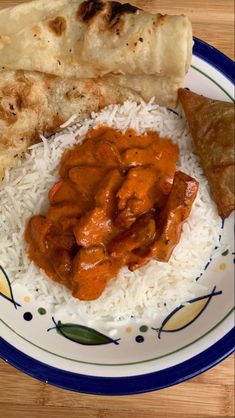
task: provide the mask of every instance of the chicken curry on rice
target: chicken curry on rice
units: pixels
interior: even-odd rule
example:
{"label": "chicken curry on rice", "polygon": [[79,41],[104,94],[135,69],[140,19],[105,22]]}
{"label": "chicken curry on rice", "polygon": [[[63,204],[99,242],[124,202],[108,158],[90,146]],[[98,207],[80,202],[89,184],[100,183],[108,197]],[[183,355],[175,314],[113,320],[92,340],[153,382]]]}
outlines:
{"label": "chicken curry on rice", "polygon": [[50,206],[46,216],[39,215],[31,218],[28,223],[25,234],[29,257],[52,279],[71,289],[73,296],[81,300],[95,300],[101,295],[108,281],[116,276],[122,267],[127,266],[131,271],[141,267],[153,258],[167,262],[180,239],[183,221],[188,217],[198,189],[197,181],[183,172],[175,171],[179,152],[178,147],[170,139],[162,138],[154,131],[140,136],[133,130],[129,130],[125,133],[105,126],[101,126],[90,131],[82,143],[65,152],[61,160],[59,172],[61,178],[52,188],[49,193]]}

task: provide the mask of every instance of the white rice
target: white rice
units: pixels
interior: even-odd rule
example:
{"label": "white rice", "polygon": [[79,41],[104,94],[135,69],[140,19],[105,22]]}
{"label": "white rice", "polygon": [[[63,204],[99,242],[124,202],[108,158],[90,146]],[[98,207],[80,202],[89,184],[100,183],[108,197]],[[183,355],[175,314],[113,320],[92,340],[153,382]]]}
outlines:
{"label": "white rice", "polygon": [[[210,198],[207,181],[203,174],[197,158],[193,151],[193,146],[185,118],[154,104],[152,99],[148,104],[144,103],[138,104],[128,101],[123,106],[111,105],[80,124],[67,128],[62,132],[49,139],[42,137],[42,142],[31,147],[24,160],[18,162],[17,167],[7,172],[4,180],[0,187],[0,263],[7,272],[13,285],[13,291],[20,287],[26,290],[34,298],[35,303],[45,307],[61,318],[65,316],[90,325],[98,321],[107,321],[114,326],[125,323],[132,316],[138,321],[151,322],[168,313],[178,305],[205,291],[206,287],[194,280],[202,271],[218,243],[220,222],[215,205]],[[73,298],[66,288],[51,281],[28,259],[23,235],[27,219],[34,214],[46,212],[48,206],[47,195],[50,188],[58,178],[57,169],[63,151],[74,144],[82,141],[87,130],[102,123],[123,130],[134,128],[137,132],[142,133],[149,129],[157,130],[161,136],[171,137],[173,141],[179,145],[180,151],[179,168],[199,181],[200,188],[190,216],[184,225],[180,243],[176,248],[169,263],[160,263],[154,260],[135,272],[130,272],[126,268],[121,271],[117,279],[111,281],[102,295],[97,301],[83,302]]]}

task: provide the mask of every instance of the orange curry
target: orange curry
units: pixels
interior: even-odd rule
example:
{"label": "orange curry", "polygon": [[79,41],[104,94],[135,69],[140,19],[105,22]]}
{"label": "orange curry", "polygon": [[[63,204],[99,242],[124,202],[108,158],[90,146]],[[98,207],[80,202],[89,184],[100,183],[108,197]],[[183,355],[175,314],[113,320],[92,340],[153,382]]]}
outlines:
{"label": "orange curry", "polygon": [[176,170],[176,162],[179,154],[178,147],[169,139],[163,139],[155,132],[139,135],[133,130],[128,130],[125,134],[111,128],[101,126],[88,133],[83,143],[65,152],[60,163],[59,173],[61,178],[52,188],[49,194],[50,207],[46,216],[35,216],[30,219],[27,226],[25,236],[28,246],[29,257],[52,279],[71,289],[73,296],[82,300],[93,300],[98,298],[105,288],[108,280],[116,276],[120,269],[124,266],[134,270],[145,264],[152,258],[167,262],[180,238],[183,222],[189,214],[198,189],[198,182],[182,172]]}

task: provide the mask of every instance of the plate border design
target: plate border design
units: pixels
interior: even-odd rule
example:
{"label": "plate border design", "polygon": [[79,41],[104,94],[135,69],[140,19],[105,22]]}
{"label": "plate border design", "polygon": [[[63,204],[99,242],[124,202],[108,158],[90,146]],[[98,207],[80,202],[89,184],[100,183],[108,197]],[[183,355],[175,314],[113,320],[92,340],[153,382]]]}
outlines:
{"label": "plate border design", "polygon": [[[139,361],[124,363],[97,363],[93,362],[93,363],[89,362],[66,357],[59,354],[54,353],[38,345],[27,339],[14,330],[1,319],[0,318],[0,322],[16,335],[31,345],[49,354],[61,359],[75,363],[85,364],[91,366],[113,367],[124,366],[130,366],[147,363],[161,359],[167,357],[183,350],[191,346],[205,337],[209,334],[225,321],[235,310],[233,307],[222,319],[206,332],[202,335],[184,346],[177,349],[171,352],[161,355],[161,356]],[[1,337],[0,335],[0,341],[5,341]],[[0,348],[0,359],[1,357],[1,346]]]}
{"label": "plate border design", "polygon": [[45,364],[26,355],[5,341],[0,336],[0,345],[8,356],[4,359],[16,368],[37,379],[64,389],[68,389],[72,391],[100,395],[127,395],[147,392],[161,389],[178,384],[195,376],[209,369],[230,355],[234,350],[235,329],[234,328],[213,345],[201,353],[186,361],[163,370],[147,374],[127,377],[107,377],[89,376],[65,371]]}
{"label": "plate border design", "polygon": [[[193,357],[176,365],[160,371],[135,376],[123,377],[105,377],[91,376],[70,372],[54,367],[50,366],[31,357],[19,350],[0,337],[0,357],[18,369],[35,378],[62,388],[74,391],[99,395],[126,395],[151,391],[160,389],[180,383],[197,375],[209,369],[227,357],[234,351],[235,329],[233,328],[212,346]],[[234,83],[234,64],[232,60],[212,46],[194,37],[195,45],[194,43],[193,54],[212,66],[231,82]]]}
{"label": "plate border design", "polygon": [[193,54],[214,67],[218,71],[226,78],[231,82],[234,83],[235,79],[234,74],[235,65],[233,61],[223,53],[214,47],[203,41],[193,36],[194,41]]}

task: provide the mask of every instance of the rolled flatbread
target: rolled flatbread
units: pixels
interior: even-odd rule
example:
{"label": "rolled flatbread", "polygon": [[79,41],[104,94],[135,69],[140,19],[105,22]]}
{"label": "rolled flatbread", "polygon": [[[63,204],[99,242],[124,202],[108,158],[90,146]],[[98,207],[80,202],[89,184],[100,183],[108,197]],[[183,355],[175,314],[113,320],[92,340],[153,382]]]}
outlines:
{"label": "rolled flatbread", "polygon": [[0,70],[17,70],[38,71],[64,77],[91,78],[101,77],[108,74],[137,75],[157,75],[163,77],[173,77],[182,81],[190,65],[192,53],[192,30],[190,20],[185,16],[163,16],[159,14],[155,15],[142,11],[133,6],[116,2],[108,2],[101,0],[88,1],[74,0],[37,0],[0,11]]}

